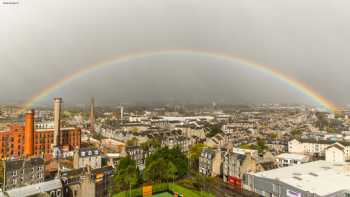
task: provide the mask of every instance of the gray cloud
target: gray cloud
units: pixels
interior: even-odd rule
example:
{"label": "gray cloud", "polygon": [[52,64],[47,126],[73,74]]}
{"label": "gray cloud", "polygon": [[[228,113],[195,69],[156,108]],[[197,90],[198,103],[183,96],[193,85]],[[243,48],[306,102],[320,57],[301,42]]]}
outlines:
{"label": "gray cloud", "polygon": [[[237,54],[260,63],[268,64],[309,85],[326,97],[339,104],[347,104],[350,96],[347,90],[350,80],[348,76],[350,59],[346,53],[349,49],[350,26],[348,22],[350,14],[346,9],[349,5],[348,1],[315,0],[305,1],[291,0],[287,1],[271,0],[264,1],[228,0],[213,1],[201,0],[134,0],[102,1],[26,1],[20,0],[18,5],[0,5],[0,77],[1,101],[18,100],[25,100],[48,85],[80,68],[118,54],[130,53],[134,51],[148,51],[169,48],[196,48]],[[85,102],[87,97],[94,96],[102,102],[108,103],[163,100],[206,101],[214,100],[234,103],[291,102],[311,102],[305,97],[282,82],[271,77],[239,65],[196,56],[180,55],[169,55],[160,57],[144,58],[126,63],[109,66],[76,80],[51,94],[64,96],[68,100],[75,103]]]}

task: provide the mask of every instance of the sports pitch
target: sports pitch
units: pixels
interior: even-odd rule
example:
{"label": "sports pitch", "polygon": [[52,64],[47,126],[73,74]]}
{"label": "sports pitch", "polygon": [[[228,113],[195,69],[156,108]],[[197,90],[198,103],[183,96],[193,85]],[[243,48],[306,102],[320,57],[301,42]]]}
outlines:
{"label": "sports pitch", "polygon": [[152,195],[152,197],[173,197],[173,195],[167,192],[166,192],[164,193],[163,193]]}

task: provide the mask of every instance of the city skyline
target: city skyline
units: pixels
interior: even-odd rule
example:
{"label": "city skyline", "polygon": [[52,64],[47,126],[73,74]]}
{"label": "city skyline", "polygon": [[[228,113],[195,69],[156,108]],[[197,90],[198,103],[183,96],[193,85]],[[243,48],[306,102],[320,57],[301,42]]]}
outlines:
{"label": "city skyline", "polygon": [[259,197],[350,197],[350,78],[350,58],[347,53],[350,49],[349,2],[344,0],[310,0],[306,1],[282,0],[116,0],[103,1],[69,0],[52,1],[32,0],[0,0],[0,197],[125,197]]}

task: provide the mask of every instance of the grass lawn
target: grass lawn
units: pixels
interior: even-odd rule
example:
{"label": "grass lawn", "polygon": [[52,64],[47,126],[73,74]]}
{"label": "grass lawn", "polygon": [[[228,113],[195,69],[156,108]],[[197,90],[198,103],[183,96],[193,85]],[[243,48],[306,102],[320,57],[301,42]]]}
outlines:
{"label": "grass lawn", "polygon": [[206,192],[202,192],[202,193],[199,191],[191,190],[176,184],[170,184],[169,187],[171,191],[176,192],[183,194],[184,194],[185,197],[215,197],[214,195]]}
{"label": "grass lawn", "polygon": [[163,193],[152,195],[152,197],[173,197],[173,195],[167,192],[165,193]]}

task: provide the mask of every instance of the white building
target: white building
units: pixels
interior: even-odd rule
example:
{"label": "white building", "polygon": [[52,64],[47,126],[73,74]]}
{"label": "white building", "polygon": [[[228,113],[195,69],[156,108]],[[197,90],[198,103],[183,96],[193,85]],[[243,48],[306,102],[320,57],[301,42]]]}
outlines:
{"label": "white building", "polygon": [[253,157],[258,157],[258,151],[254,149],[244,149],[235,147],[231,149],[232,152],[237,154],[244,155],[249,154]]}
{"label": "white building", "polygon": [[345,162],[345,159],[344,146],[338,144],[334,144],[326,148],[325,153],[325,157],[326,161],[337,163],[341,163]]}
{"label": "white building", "polygon": [[73,163],[73,165],[75,169],[82,168],[89,166],[93,169],[101,168],[101,155],[99,150],[94,148],[82,148],[80,149],[75,151]]}
{"label": "white building", "polygon": [[296,165],[308,162],[310,158],[309,157],[309,156],[301,154],[285,153],[279,154],[281,155],[276,156],[276,160],[278,167],[285,167],[289,166]]}
{"label": "white building", "polygon": [[318,161],[305,163],[300,165],[296,165],[283,168],[280,168],[253,174],[246,174],[244,181],[244,188],[259,194],[261,196],[275,197],[279,196],[284,197],[332,197],[346,197],[350,196],[350,163],[335,164],[324,160],[320,160]]}
{"label": "white building", "polygon": [[288,151],[291,153],[299,153],[303,154],[314,155],[325,156],[325,152],[326,148],[334,144],[338,144],[340,146],[344,147],[345,160],[350,160],[350,142],[342,141],[336,141],[338,142],[327,140],[319,140],[305,139],[297,140],[295,139],[288,142]]}

